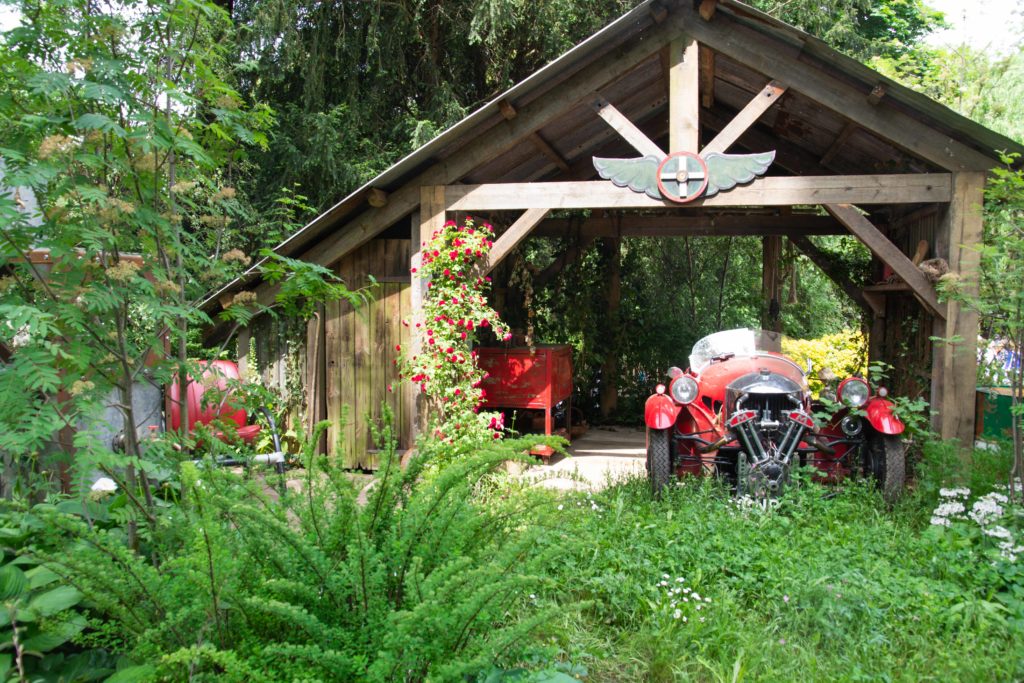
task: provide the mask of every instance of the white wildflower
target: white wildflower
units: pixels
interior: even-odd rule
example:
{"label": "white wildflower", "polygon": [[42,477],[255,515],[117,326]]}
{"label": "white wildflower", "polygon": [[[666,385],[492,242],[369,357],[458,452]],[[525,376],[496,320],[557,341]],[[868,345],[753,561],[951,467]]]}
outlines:
{"label": "white wildflower", "polygon": [[563,510],[564,506],[563,504],[559,504],[557,507],[558,510]]}
{"label": "white wildflower", "polygon": [[1012,539],[1012,533],[1004,527],[997,525],[984,530],[984,534],[993,538]]}
{"label": "white wildflower", "polygon": [[117,490],[117,485],[113,480],[107,477],[101,477],[95,481],[91,487],[91,491],[102,492],[112,492]]}
{"label": "white wildflower", "polygon": [[977,524],[984,526],[1002,516],[1004,509],[995,500],[988,498],[981,498],[975,502],[969,515]]}
{"label": "white wildflower", "polygon": [[961,514],[966,510],[964,504],[958,501],[951,501],[940,504],[933,512],[933,516],[945,517],[949,517]]}
{"label": "white wildflower", "polygon": [[940,526],[944,526],[948,527],[952,525],[948,518],[936,516],[932,516],[930,522],[931,525]]}
{"label": "white wildflower", "polygon": [[682,611],[680,609],[676,609],[673,614],[673,618],[675,619],[679,619],[682,615]]}
{"label": "white wildflower", "polygon": [[970,493],[970,489],[961,487],[962,488],[954,488],[950,489],[944,488],[940,489],[939,495],[944,498],[964,498],[968,497]]}
{"label": "white wildflower", "polygon": [[676,580],[676,582],[681,583],[685,582],[685,579],[681,577],[677,577]]}

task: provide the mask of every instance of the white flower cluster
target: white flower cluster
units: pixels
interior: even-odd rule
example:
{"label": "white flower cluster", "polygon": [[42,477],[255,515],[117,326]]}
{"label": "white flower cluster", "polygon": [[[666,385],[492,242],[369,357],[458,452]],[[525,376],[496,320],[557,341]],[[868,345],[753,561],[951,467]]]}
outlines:
{"label": "white flower cluster", "polygon": [[[940,489],[941,503],[932,511],[931,525],[950,527],[953,521],[972,521],[980,527],[983,535],[997,540],[1001,558],[1015,563],[1019,554],[1024,553],[1024,546],[1016,545],[1012,530],[995,523],[1004,518],[1008,511],[1009,498],[999,491],[1008,490],[1006,485],[994,487],[998,489],[976,499],[968,512],[965,503],[971,492],[968,488]],[[1019,491],[1019,483],[1015,482]]]}
{"label": "white flower cluster", "polygon": [[[683,586],[685,582],[685,577],[676,577],[674,582],[669,574],[663,574],[658,586],[664,589],[665,594],[659,601],[660,607],[666,607],[671,613],[672,618],[686,624],[690,619],[684,612],[691,610],[702,611],[706,605],[712,602],[712,598],[700,594],[689,587]],[[705,622],[705,616],[698,616],[699,622]]]}
{"label": "white flower cluster", "polygon": [[983,527],[1000,518],[1004,512],[1004,507],[1000,504],[1008,501],[1007,497],[999,493],[992,492],[976,500],[969,514],[970,518],[975,521],[978,525]]}

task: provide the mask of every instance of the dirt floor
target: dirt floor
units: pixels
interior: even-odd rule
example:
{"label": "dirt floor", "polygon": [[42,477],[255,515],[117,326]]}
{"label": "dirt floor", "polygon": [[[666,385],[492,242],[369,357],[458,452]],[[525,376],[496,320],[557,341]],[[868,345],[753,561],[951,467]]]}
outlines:
{"label": "dirt floor", "polygon": [[560,490],[600,490],[612,482],[632,476],[645,476],[645,433],[643,429],[620,428],[591,428],[581,437],[572,442],[569,457],[556,455],[548,463],[531,468],[523,475],[537,481],[537,485]]}

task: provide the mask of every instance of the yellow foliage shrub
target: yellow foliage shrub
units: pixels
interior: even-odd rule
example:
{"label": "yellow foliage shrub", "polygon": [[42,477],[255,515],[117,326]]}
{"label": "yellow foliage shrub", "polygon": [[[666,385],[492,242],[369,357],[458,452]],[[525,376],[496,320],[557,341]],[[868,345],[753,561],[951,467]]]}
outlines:
{"label": "yellow foliage shrub", "polygon": [[808,360],[813,364],[809,380],[810,387],[815,397],[823,387],[822,382],[817,378],[818,372],[827,367],[840,379],[853,375],[866,377],[867,369],[867,339],[859,330],[845,330],[838,333],[808,340],[783,337],[782,342],[783,353],[805,368]]}

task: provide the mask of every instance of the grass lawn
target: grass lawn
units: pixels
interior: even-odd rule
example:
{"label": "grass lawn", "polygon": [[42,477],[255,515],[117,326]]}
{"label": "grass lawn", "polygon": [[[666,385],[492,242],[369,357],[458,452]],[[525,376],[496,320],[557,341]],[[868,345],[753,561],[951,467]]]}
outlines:
{"label": "grass lawn", "polygon": [[[549,571],[549,589],[535,600],[562,608],[541,634],[562,659],[590,681],[887,680],[1019,680],[1024,672],[1024,579],[1014,562],[1000,556],[995,541],[965,516],[948,527],[930,524],[943,476],[948,474],[948,460],[921,465],[917,488],[891,511],[871,487],[853,481],[836,488],[806,482],[788,490],[776,509],[744,508],[712,480],[683,482],[659,501],[652,500],[645,479],[632,480],[596,493],[558,498],[542,508],[535,522],[549,526],[543,542],[560,550]],[[982,454],[973,476],[971,502],[991,488],[987,480],[1005,461]],[[1002,523],[1020,529],[1021,516],[1008,505]]]}

